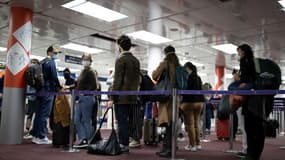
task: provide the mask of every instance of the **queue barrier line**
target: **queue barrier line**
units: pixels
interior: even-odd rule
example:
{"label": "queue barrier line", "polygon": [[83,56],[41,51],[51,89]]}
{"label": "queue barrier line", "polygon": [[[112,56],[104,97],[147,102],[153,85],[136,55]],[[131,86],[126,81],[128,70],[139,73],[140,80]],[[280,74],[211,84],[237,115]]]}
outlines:
{"label": "queue barrier line", "polygon": [[[285,90],[233,90],[229,91],[225,90],[214,91],[196,90],[176,90],[176,94],[179,95],[203,95],[207,94],[222,95],[229,95],[233,94],[238,95],[268,95],[285,94]],[[172,95],[172,93],[169,89],[164,91],[75,91],[74,94],[77,95],[99,95],[103,94],[110,95]],[[67,94],[71,94],[71,92],[45,92],[29,93],[29,92],[25,94],[28,95],[45,96],[58,95]]]}

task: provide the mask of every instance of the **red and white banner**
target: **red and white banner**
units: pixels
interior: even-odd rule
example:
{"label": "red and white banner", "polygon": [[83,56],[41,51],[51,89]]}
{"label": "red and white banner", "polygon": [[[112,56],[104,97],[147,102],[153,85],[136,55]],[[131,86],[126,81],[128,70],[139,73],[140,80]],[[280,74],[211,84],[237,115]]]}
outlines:
{"label": "red and white banner", "polygon": [[7,48],[7,64],[5,72],[5,78],[4,87],[17,88],[26,88],[25,76],[24,75],[29,63],[29,57],[31,48],[32,30],[32,12],[30,9],[19,7],[11,7],[10,13],[10,17],[9,36]]}

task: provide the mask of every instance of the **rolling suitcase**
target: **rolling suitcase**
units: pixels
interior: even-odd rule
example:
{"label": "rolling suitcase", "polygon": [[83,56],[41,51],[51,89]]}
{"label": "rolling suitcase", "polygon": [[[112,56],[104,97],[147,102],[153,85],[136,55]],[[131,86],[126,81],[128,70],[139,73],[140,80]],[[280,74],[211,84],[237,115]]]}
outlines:
{"label": "rolling suitcase", "polygon": [[155,103],[151,102],[147,102],[146,104],[144,120],[143,125],[143,133],[144,143],[147,145],[157,145],[159,140],[159,139],[158,135],[157,130],[156,109]]}
{"label": "rolling suitcase", "polygon": [[216,130],[217,138],[220,140],[228,140],[230,135],[229,128],[229,120],[216,120]]}

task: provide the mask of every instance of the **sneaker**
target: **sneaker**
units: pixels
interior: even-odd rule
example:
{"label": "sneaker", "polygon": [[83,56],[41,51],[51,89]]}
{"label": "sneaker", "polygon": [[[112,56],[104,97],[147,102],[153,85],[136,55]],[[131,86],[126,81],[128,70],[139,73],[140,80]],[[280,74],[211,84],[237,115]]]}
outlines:
{"label": "sneaker", "polygon": [[185,148],[184,146],[185,150],[195,152],[197,151],[197,148],[195,146],[193,147],[189,144],[190,145],[186,145]]}
{"label": "sneaker", "polygon": [[185,141],[184,135],[181,133],[180,132],[177,138],[177,140],[181,142],[184,141]]}
{"label": "sneaker", "polygon": [[242,152],[238,152],[236,155],[241,158],[246,156],[246,153]]}
{"label": "sneaker", "polygon": [[200,145],[198,145],[196,146],[197,150],[202,150],[202,146]]}
{"label": "sneaker", "polygon": [[129,153],[129,147],[127,146],[123,146],[125,145],[120,144],[120,148],[122,153]]}
{"label": "sneaker", "polygon": [[72,146],[75,148],[86,148],[88,146],[88,142],[87,139],[83,139],[79,144]]}
{"label": "sneaker", "polygon": [[32,137],[32,143],[38,144],[38,138],[36,137]]}
{"label": "sneaker", "polygon": [[32,139],[33,137],[30,133],[26,133],[28,134],[24,135],[23,139]]}
{"label": "sneaker", "polygon": [[52,144],[52,141],[50,140],[46,137],[45,138],[41,138],[43,139],[39,138],[33,143],[40,144]]}
{"label": "sneaker", "polygon": [[140,141],[133,140],[129,143],[129,147],[134,148],[140,147],[141,146]]}

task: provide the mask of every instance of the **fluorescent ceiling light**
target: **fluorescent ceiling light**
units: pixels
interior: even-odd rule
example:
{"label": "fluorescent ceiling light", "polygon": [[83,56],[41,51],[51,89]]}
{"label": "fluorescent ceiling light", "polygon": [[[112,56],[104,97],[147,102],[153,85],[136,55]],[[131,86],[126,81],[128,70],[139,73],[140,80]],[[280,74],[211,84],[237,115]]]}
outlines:
{"label": "fluorescent ceiling light", "polygon": [[216,45],[210,46],[213,48],[221,51],[225,53],[232,54],[237,54],[237,46],[233,44],[229,43],[227,44]]}
{"label": "fluorescent ceiling light", "polygon": [[1,47],[0,48],[0,52],[3,52],[7,50],[7,48]]}
{"label": "fluorescent ceiling light", "polygon": [[110,22],[125,18],[129,17],[128,16],[101,6],[85,0],[76,0],[72,1],[61,6],[78,12],[97,18],[105,21]]}
{"label": "fluorescent ceiling light", "polygon": [[159,35],[154,34],[143,30],[142,30],[140,31],[139,31],[127,34],[127,35],[132,37],[138,39],[148,42],[155,44],[159,44],[173,41],[173,40],[163,37]]}
{"label": "fluorescent ceiling light", "polygon": [[63,45],[60,47],[72,50],[81,51],[79,52],[89,53],[91,54],[96,53],[103,52],[103,50],[95,48],[93,48],[86,46],[73,43],[70,43]]}
{"label": "fluorescent ceiling light", "polygon": [[281,5],[282,5],[283,8],[285,8],[285,0],[281,0],[277,2]]}

